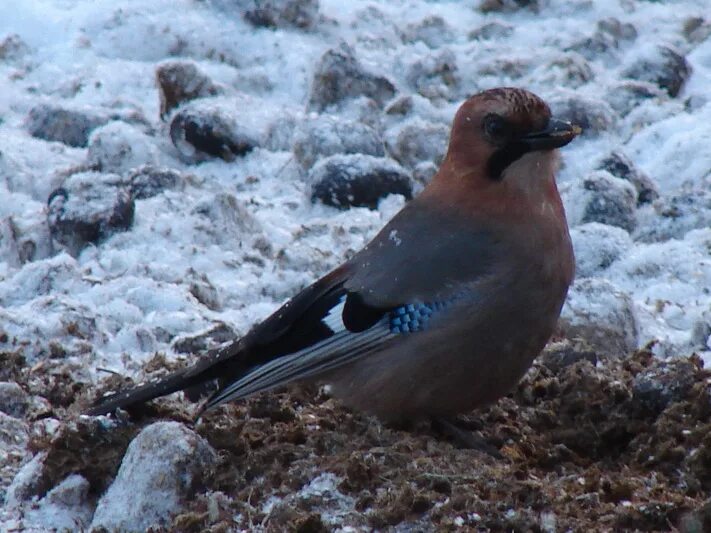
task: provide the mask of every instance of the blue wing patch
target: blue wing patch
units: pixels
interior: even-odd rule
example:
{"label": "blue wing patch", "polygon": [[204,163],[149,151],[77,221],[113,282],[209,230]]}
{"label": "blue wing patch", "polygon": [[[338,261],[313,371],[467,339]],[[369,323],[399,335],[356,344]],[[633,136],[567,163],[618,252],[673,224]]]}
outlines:
{"label": "blue wing patch", "polygon": [[450,302],[433,302],[428,303],[409,304],[398,307],[390,312],[388,324],[391,332],[395,334],[403,334],[425,330],[430,319],[433,314],[447,307]]}

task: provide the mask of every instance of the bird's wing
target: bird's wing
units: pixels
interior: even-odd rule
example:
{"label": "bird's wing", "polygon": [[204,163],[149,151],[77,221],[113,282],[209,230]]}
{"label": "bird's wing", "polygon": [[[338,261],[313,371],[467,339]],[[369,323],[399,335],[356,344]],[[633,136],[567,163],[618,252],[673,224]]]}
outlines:
{"label": "bird's wing", "polygon": [[179,390],[194,388],[200,393],[211,387],[214,392],[205,405],[205,409],[291,382],[314,377],[381,350],[403,334],[416,333],[424,328],[430,317],[439,312],[461,291],[463,284],[470,284],[490,271],[497,241],[489,232],[462,230],[460,221],[447,219],[446,215],[421,212],[415,201],[410,204],[384,228],[371,244],[351,260],[302,291],[239,340],[219,350],[193,367],[183,370],[158,382],[106,398],[89,413],[100,414],[127,407]]}

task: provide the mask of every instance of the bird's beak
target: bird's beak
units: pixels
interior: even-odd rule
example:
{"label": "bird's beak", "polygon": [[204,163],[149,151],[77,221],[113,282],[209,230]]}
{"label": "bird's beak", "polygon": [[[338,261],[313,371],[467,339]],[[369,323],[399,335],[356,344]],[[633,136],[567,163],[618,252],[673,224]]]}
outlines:
{"label": "bird's beak", "polygon": [[550,150],[562,147],[566,145],[583,131],[579,126],[563,121],[557,119],[551,118],[546,128],[542,130],[531,133],[522,137],[521,140],[528,149],[530,151]]}

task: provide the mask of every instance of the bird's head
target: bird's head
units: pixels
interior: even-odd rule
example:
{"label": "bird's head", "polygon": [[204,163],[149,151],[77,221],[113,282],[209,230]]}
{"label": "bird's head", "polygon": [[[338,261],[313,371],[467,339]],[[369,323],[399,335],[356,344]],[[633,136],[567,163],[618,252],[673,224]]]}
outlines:
{"label": "bird's head", "polygon": [[550,107],[540,98],[527,90],[516,88],[497,88],[476,94],[463,103],[457,112],[453,123],[449,147],[444,166],[448,168],[448,173],[459,178],[497,182],[505,180],[515,167],[520,167],[520,174],[530,173],[535,169],[553,168],[556,157],[554,150],[568,144],[582,130],[578,127],[551,117]]}

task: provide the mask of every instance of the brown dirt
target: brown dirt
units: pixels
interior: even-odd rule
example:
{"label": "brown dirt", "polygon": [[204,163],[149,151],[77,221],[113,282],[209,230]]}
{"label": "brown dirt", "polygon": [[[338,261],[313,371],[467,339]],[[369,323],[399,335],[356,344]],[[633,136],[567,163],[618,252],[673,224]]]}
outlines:
{"label": "brown dirt", "polygon": [[[477,451],[461,448],[432,432],[427,423],[407,428],[388,426],[371,417],[348,410],[314,390],[294,389],[223,407],[201,419],[194,429],[218,451],[219,462],[206,488],[185,504],[185,512],[175,518],[170,531],[220,531],[261,526],[271,531],[320,532],[350,525],[360,529],[438,531],[456,530],[533,532],[546,531],[711,531],[711,375],[696,357],[661,363],[646,348],[624,360],[598,359],[587,349],[569,345],[563,350],[551,350],[535,365],[513,393],[488,408],[473,412],[461,424],[501,450],[501,460]],[[55,369],[48,377],[22,369],[21,359],[7,357],[4,378],[17,380],[25,389],[45,396],[53,407],[47,412],[28,414],[36,419],[51,416],[64,420],[59,431],[50,437],[35,433],[30,444],[32,450],[49,452],[38,493],[46,491],[74,471],[87,477],[96,496],[108,486],[132,437],[146,424],[165,417],[191,425],[190,406],[178,397],[157,401],[139,421],[121,417],[111,425],[76,415],[97,392],[84,383],[73,383]],[[315,477],[330,472],[339,479],[337,490],[323,493],[304,490]],[[158,357],[148,365],[157,372],[170,365]],[[122,380],[113,375],[103,386],[114,389]]]}

